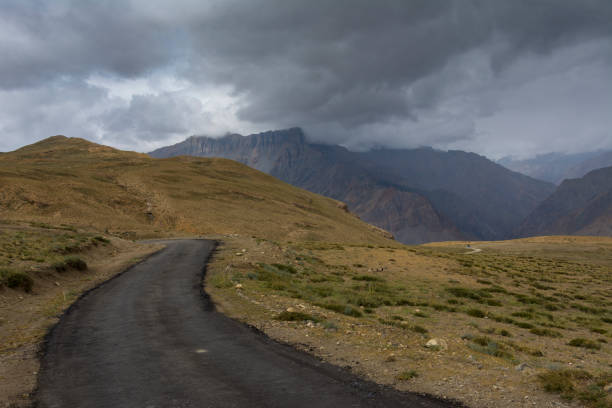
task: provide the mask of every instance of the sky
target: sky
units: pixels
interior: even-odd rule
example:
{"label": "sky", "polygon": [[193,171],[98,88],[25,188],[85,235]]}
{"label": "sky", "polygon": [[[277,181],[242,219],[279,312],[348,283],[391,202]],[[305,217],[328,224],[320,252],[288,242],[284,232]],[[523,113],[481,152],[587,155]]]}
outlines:
{"label": "sky", "polygon": [[0,5],[0,151],[9,151],[52,135],[78,137],[124,149],[146,151],[183,140],[190,135],[221,136],[229,132],[244,134],[300,126],[312,141],[340,144],[356,151],[379,147],[406,148],[425,146],[473,151],[495,159],[505,156],[524,158],[553,151],[572,153],[612,148],[612,0],[595,0],[165,0],[1,0]]}

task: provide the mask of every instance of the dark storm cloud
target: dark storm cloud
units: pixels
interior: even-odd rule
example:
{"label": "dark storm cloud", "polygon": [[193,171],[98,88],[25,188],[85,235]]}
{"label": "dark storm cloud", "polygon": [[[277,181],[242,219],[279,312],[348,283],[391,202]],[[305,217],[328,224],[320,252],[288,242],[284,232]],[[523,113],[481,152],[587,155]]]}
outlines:
{"label": "dark storm cloud", "polygon": [[[466,148],[492,154],[536,152],[544,149],[573,150],[582,148],[570,138],[578,135],[597,147],[610,147],[612,138],[606,131],[612,124],[606,113],[612,105],[612,2],[605,0],[384,0],[316,0],[128,1],[12,1],[0,2],[0,56],[0,106],[8,103],[9,92],[31,95],[33,88],[50,95],[68,81],[70,94],[80,85],[89,104],[93,75],[109,80],[92,86],[101,92],[88,129],[100,140],[139,147],[138,141],[163,143],[191,133],[254,130],[303,125],[311,137],[363,149],[376,145],[399,146],[429,145]],[[160,81],[150,84],[153,77],[165,77],[180,82],[180,86],[159,85]],[[129,81],[147,81],[143,89]],[[40,131],[62,122],[61,117]]]}

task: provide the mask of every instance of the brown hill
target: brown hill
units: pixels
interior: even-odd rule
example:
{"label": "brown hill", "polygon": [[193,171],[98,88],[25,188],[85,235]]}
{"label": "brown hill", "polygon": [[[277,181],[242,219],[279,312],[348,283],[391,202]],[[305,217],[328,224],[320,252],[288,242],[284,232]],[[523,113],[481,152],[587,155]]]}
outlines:
{"label": "brown hill", "polygon": [[153,159],[147,155],[116,150],[80,139],[55,136],[13,152],[0,154],[0,218],[7,220],[15,219],[68,224],[119,233],[124,236],[137,237],[166,235],[221,234],[251,235],[274,240],[325,240],[343,242],[393,243],[388,233],[365,223],[342,208],[342,203],[293,187],[270,176],[231,160],[182,157],[167,159]]}
{"label": "brown hill", "polygon": [[518,232],[518,236],[549,235],[587,235],[612,236],[612,166],[592,171],[580,179],[568,179],[563,182],[552,195],[539,206],[534,211],[524,222]]}

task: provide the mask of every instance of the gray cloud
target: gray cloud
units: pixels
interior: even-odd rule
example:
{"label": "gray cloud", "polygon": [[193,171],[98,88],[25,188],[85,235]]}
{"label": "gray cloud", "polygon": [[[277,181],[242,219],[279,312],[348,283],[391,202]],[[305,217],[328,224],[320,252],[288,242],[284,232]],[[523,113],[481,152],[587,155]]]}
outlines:
{"label": "gray cloud", "polygon": [[[91,121],[82,131],[108,143],[143,149],[198,132],[250,131],[302,125],[311,137],[362,149],[377,145],[400,147],[423,145],[469,149],[495,156],[509,154],[528,155],[551,150],[574,151],[594,146],[612,148],[610,109],[612,100],[612,4],[606,0],[475,0],[297,1],[277,0],[161,1],[14,1],[0,3],[0,54],[8,56],[0,66],[0,106],[6,105],[9,91],[25,99],[36,89],[51,95],[68,80],[74,98],[92,106]],[[20,119],[8,121],[0,113],[0,129],[26,141],[31,137],[32,127],[19,127]],[[71,118],[68,107],[58,110],[56,123],[70,122],[70,131],[84,124]],[[105,78],[107,82],[91,84],[92,76]],[[49,119],[41,129],[51,129],[53,121]],[[35,100],[30,100],[34,111],[40,110]]]}

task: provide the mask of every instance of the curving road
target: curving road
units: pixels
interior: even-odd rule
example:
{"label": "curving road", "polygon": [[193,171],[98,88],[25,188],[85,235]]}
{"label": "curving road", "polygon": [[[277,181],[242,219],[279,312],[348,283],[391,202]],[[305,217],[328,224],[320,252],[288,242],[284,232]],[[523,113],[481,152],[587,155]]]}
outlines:
{"label": "curving road", "polygon": [[73,305],[47,337],[35,400],[37,407],[135,407],[150,408],[175,407],[451,407],[456,405],[428,397],[394,391],[357,378],[345,370],[322,362],[311,356],[275,342],[245,326],[215,311],[211,303],[202,292],[201,285],[205,264],[214,246],[214,242],[202,240],[167,241],[166,248],[117,277],[89,292]]}

